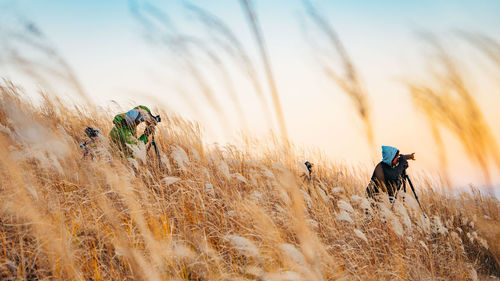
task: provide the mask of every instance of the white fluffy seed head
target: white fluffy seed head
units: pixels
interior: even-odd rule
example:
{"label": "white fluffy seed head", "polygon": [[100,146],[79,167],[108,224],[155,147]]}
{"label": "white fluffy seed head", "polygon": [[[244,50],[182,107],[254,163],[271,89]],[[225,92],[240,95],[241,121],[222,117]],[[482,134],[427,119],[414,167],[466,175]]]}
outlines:
{"label": "white fluffy seed head", "polygon": [[258,258],[259,256],[259,252],[257,248],[254,244],[253,242],[246,238],[240,236],[234,235],[228,235],[224,237],[231,245],[231,246],[241,254],[248,257],[253,257]]}
{"label": "white fluffy seed head", "polygon": [[343,200],[339,200],[337,203],[337,206],[340,208],[338,209],[351,213],[355,212],[354,211],[354,210],[350,204]]}
{"label": "white fluffy seed head", "polygon": [[180,169],[185,171],[186,169],[186,165],[188,165],[190,164],[189,159],[186,152],[182,148],[178,146],[174,146],[171,153],[171,156],[179,167]]}
{"label": "white fluffy seed head", "polygon": [[350,218],[350,214],[343,210],[336,216],[337,220],[350,223],[351,224],[353,224],[354,223],[351,217]]}
{"label": "white fluffy seed head", "polygon": [[351,198],[352,202],[354,202],[356,206],[357,205],[363,210],[371,210],[371,205],[369,201],[369,200],[364,197],[361,197],[357,195],[353,195]]}
{"label": "white fluffy seed head", "polygon": [[176,182],[180,181],[180,178],[176,177],[164,177],[162,180],[162,182],[166,185],[164,186],[168,186]]}
{"label": "white fluffy seed head", "polygon": [[226,162],[222,161],[221,161],[218,166],[220,172],[224,175],[226,179],[230,179],[231,176],[229,171],[229,167]]}
{"label": "white fluffy seed head", "polygon": [[239,173],[233,173],[235,174],[231,174],[231,177],[236,179],[243,183],[247,183],[247,179]]}
{"label": "white fluffy seed head", "polygon": [[357,237],[365,241],[366,242],[368,242],[368,240],[363,232],[357,229],[355,229],[354,232]]}
{"label": "white fluffy seed head", "polygon": [[286,243],[280,245],[280,248],[286,256],[290,257],[293,261],[300,265],[306,265],[306,261],[303,254],[294,246],[290,244]]}
{"label": "white fluffy seed head", "polygon": [[214,195],[215,197],[215,191],[213,185],[210,183],[206,183],[205,186],[205,190],[207,194],[208,195],[213,197]]}

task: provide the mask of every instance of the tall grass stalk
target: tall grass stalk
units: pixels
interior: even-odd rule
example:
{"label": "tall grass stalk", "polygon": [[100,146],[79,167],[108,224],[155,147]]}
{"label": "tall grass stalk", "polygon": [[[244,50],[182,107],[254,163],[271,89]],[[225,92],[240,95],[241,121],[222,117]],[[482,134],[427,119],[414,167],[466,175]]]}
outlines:
{"label": "tall grass stalk", "polygon": [[436,63],[441,72],[431,71],[434,84],[426,83],[412,83],[408,84],[415,106],[423,112],[432,123],[434,137],[442,153],[444,153],[440,133],[437,127],[444,127],[454,134],[461,143],[468,155],[482,170],[486,183],[491,185],[490,168],[489,160],[493,160],[500,170],[500,156],[496,141],[486,120],[473,94],[467,85],[466,79],[462,74],[456,61],[437,38],[431,34],[424,34],[427,40],[435,52],[435,59],[431,62]]}
{"label": "tall grass stalk", "polygon": [[486,35],[480,34],[476,34],[468,32],[459,32],[459,35],[464,38],[472,44],[484,54],[489,60],[495,64],[500,68],[500,43],[494,39]]}
{"label": "tall grass stalk", "polygon": [[[335,51],[341,62],[341,73],[330,66],[328,61],[321,61],[321,66],[327,77],[336,84],[349,96],[355,107],[356,111],[363,123],[365,135],[367,140],[373,157],[375,157],[375,139],[373,129],[371,111],[368,94],[361,84],[360,78],[357,70],[347,52],[343,44],[334,29],[324,16],[320,14],[309,0],[302,0],[309,17],[323,34],[329,42],[331,49]],[[320,50],[312,50],[315,52],[320,52]]]}
{"label": "tall grass stalk", "polygon": [[272,129],[273,119],[264,92],[257,74],[256,68],[245,48],[236,35],[231,29],[223,20],[203,9],[191,3],[186,3],[186,7],[195,14],[206,29],[208,33],[217,46],[219,46],[224,53],[228,54],[239,67],[243,73],[250,81],[261,103],[261,106],[267,121]]}
{"label": "tall grass stalk", "polygon": [[[175,67],[186,71],[188,75],[208,102],[209,105],[218,118],[220,123],[226,131],[230,131],[230,127],[226,113],[219,100],[205,73],[198,63],[195,56],[195,51],[192,46],[198,47],[198,44],[193,44],[193,41],[198,41],[194,38],[180,33],[168,15],[157,7],[148,3],[142,4],[135,1],[130,1],[130,7],[135,17],[143,27],[143,30],[148,41],[161,50],[166,51],[167,56],[170,56],[175,63]],[[201,112],[201,107],[196,110]],[[192,101],[190,97],[187,102]]]}
{"label": "tall grass stalk", "polygon": [[[78,95],[88,107],[92,102],[85,91],[83,86],[72,68],[68,62],[56,49],[42,30],[38,26],[35,22],[19,17],[14,28],[10,26],[4,26],[5,30],[0,35],[0,46],[2,46],[2,53],[0,56],[0,61],[13,69],[17,69],[26,75],[52,94],[62,91],[56,85],[55,80],[63,85],[67,85],[72,89],[74,94]],[[33,54],[39,55],[37,59]]]}
{"label": "tall grass stalk", "polygon": [[253,4],[252,0],[240,0],[240,3],[247,17],[247,20],[252,31],[259,50],[262,62],[263,63],[273,103],[283,144],[283,145],[287,146],[289,145],[287,129],[285,120],[273,72],[271,68],[271,64],[269,56],[266,47],[265,42]]}

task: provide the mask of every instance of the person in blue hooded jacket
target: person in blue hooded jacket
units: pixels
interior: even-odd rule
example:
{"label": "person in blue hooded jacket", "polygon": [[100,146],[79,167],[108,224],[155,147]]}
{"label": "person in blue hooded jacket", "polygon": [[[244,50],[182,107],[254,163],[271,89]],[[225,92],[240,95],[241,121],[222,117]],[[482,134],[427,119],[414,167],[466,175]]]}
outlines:
{"label": "person in blue hooded jacket", "polygon": [[367,192],[368,196],[373,198],[382,191],[388,193],[390,201],[392,201],[397,190],[399,190],[404,180],[403,176],[408,165],[408,160],[415,160],[415,153],[404,155],[400,155],[399,151],[397,148],[389,146],[382,146],[382,156],[383,158],[381,162],[377,164],[372,175],[370,183],[367,188]]}

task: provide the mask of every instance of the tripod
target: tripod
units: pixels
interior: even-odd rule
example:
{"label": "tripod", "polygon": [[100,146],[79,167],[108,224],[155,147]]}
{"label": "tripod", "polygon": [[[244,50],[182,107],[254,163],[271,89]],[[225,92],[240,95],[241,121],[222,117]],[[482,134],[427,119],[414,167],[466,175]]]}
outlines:
{"label": "tripod", "polygon": [[[412,182],[409,176],[407,175],[406,170],[405,170],[402,175],[403,179],[403,190],[406,194],[406,182],[408,181],[409,184],[416,200],[425,218],[427,218],[427,217],[423,209],[419,200]],[[391,210],[394,208],[394,204],[400,189],[399,188],[396,192],[394,199],[392,203]]]}
{"label": "tripod", "polygon": [[154,132],[153,130],[152,138],[151,142],[148,145],[146,149],[146,153],[150,151],[151,146],[153,146],[155,151],[156,159],[158,162],[158,167],[161,168],[161,159],[160,152],[155,141],[155,137]]}

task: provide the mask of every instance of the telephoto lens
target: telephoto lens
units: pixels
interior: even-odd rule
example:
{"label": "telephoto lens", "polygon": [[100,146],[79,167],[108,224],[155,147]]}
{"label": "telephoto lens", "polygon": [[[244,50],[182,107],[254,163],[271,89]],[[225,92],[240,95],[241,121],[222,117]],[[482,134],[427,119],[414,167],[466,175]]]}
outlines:
{"label": "telephoto lens", "polygon": [[409,164],[407,160],[411,158],[410,157],[409,155],[402,155],[399,157],[399,161],[398,161],[400,165],[403,165],[405,169],[409,167]]}

